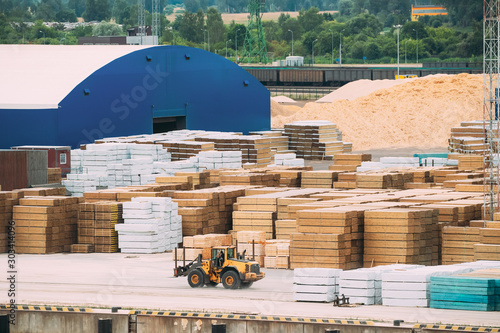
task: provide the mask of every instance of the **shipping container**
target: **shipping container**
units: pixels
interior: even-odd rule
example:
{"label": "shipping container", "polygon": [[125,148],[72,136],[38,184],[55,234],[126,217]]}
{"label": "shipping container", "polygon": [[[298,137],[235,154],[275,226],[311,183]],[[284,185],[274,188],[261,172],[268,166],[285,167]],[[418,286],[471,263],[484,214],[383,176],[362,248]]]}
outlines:
{"label": "shipping container", "polygon": [[10,149],[17,150],[43,150],[48,152],[48,168],[60,168],[63,176],[71,172],[71,146],[35,146],[26,145],[13,147]]}
{"label": "shipping container", "polygon": [[10,191],[10,190],[29,187],[33,185],[47,184],[48,180],[48,151],[42,150],[0,150],[0,185],[2,190]]}

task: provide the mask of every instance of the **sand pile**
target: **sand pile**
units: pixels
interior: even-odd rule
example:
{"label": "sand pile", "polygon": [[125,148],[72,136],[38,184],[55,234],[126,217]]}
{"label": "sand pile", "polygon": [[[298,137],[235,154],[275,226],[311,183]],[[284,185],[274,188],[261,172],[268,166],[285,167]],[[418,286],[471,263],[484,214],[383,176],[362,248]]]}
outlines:
{"label": "sand pile", "polygon": [[351,82],[343,86],[329,94],[320,99],[315,102],[320,103],[330,103],[339,100],[344,99],[349,100],[353,100],[360,97],[368,95],[373,92],[382,89],[388,89],[394,86],[410,82],[416,79],[413,78],[408,79],[394,80],[360,80]]}
{"label": "sand pile", "polygon": [[286,96],[275,96],[270,98],[276,102],[281,103],[296,103],[296,101]]}
{"label": "sand pile", "polygon": [[[328,120],[334,122],[343,133],[344,141],[353,142],[353,150],[363,150],[375,148],[400,147],[447,147],[451,127],[459,126],[462,121],[482,119],[483,95],[482,89],[483,81],[481,75],[458,74],[433,77],[424,77],[386,89],[380,89],[366,96],[360,97],[351,101],[345,100],[336,100],[331,103],[309,103],[299,110],[283,110],[271,109],[272,119],[272,127],[279,128],[288,123],[301,120]],[[355,82],[349,86],[355,91],[360,90]],[[276,105],[282,109],[288,108],[286,106]]]}

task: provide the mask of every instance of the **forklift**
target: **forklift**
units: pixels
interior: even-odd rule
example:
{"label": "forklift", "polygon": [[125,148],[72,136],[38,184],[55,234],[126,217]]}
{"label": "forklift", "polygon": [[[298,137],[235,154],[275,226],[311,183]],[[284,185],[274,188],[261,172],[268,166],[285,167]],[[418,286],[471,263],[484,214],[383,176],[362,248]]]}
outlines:
{"label": "forklift", "polygon": [[[249,288],[254,282],[263,279],[266,273],[260,272],[260,266],[257,262],[245,259],[245,255],[246,249],[241,255],[237,253],[235,246],[222,246],[211,248],[211,259],[203,259],[201,254],[195,259],[189,263],[182,266],[177,266],[177,247],[175,250],[175,260],[174,277],[187,276],[189,285],[193,288],[199,288],[205,286],[214,287],[221,283],[227,289]],[[185,259],[185,250],[183,257]]]}

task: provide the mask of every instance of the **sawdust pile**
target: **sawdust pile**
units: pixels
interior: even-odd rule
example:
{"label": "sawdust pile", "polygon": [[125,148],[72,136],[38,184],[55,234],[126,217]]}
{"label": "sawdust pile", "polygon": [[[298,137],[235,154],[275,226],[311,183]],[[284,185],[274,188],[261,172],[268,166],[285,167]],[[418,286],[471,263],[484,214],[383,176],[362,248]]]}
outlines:
{"label": "sawdust pile", "polygon": [[[459,126],[461,122],[482,119],[483,93],[483,81],[481,75],[460,74],[421,78],[385,89],[380,89],[368,95],[357,98],[351,101],[345,100],[335,100],[330,103],[308,103],[301,109],[295,108],[289,109],[285,106],[272,103],[271,112],[272,117],[271,122],[273,128],[281,128],[284,124],[302,120],[328,120],[336,123],[343,134],[343,141],[352,142],[354,150],[364,150],[378,148],[423,147],[427,148],[444,147],[448,145],[447,141],[452,127]],[[350,89],[357,90],[364,88],[362,81],[358,87],[355,83],[350,85]]]}

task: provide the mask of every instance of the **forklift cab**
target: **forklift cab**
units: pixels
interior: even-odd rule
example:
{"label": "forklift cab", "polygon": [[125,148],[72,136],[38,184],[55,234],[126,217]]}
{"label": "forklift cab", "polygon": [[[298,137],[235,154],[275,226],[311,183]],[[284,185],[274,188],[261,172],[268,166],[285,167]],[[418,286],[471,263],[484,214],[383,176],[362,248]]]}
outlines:
{"label": "forklift cab", "polygon": [[211,258],[213,266],[217,268],[222,268],[227,259],[234,259],[235,257],[235,249],[233,246],[232,248],[226,247],[222,247],[220,248],[214,248],[213,247],[211,255],[212,254]]}

